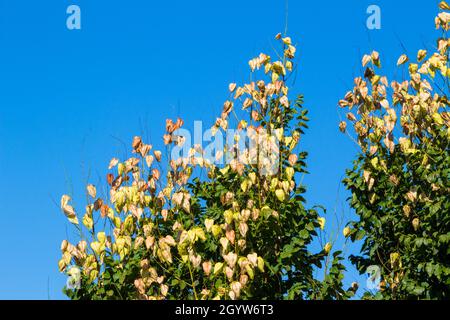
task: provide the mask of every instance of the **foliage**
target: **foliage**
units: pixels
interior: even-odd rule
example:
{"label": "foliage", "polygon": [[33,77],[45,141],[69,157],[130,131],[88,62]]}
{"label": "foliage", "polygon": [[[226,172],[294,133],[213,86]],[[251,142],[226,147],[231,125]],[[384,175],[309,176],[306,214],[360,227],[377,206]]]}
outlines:
{"label": "foliage", "polygon": [[[187,155],[169,159],[168,165],[163,168],[161,151],[154,151],[137,136],[132,145],[135,156],[122,162],[117,159],[111,160],[107,177],[109,197],[97,198],[97,189],[91,184],[87,188],[89,202],[82,220],[78,218],[69,196],[63,196],[61,203],[62,210],[80,233],[79,244],[74,245],[65,240],[62,245],[63,256],[59,263],[60,271],[72,274],[74,269],[81,282],[81,289],[66,288],[65,292],[71,299],[344,299],[353,295],[354,289],[342,290],[343,267],[339,251],[331,254],[332,247],[329,242],[318,254],[310,252],[309,247],[325,224],[325,217],[319,217],[318,208],[305,209],[305,187],[296,180],[306,172],[306,152],[295,151],[308,119],[300,96],[294,103],[289,100],[287,82],[292,71],[296,49],[289,38],[276,35],[283,48],[282,61],[273,61],[268,55],[262,54],[249,62],[253,76],[260,69],[264,69],[264,79],[240,86],[233,83],[229,86],[230,96],[212,129],[215,136],[227,130],[234,119],[238,127],[232,143],[215,154],[215,159],[222,159],[224,154],[232,159],[220,166],[206,156],[200,145],[190,148]],[[179,119],[175,122],[167,120],[164,141],[169,151],[185,145],[185,138],[178,134],[184,122]],[[318,268],[325,269],[325,278],[322,282],[313,276]],[[249,147],[242,148],[241,133],[245,133]],[[243,112],[248,119],[239,118],[237,112]],[[235,110],[238,105],[243,107],[241,111]]]}
{"label": "foliage", "polygon": [[[407,63],[410,59],[405,55],[400,56],[397,65],[408,69],[408,78],[401,82],[392,81],[390,94],[387,78],[378,74],[381,67],[380,57],[377,52],[364,56],[362,65],[366,68],[364,78],[355,78],[355,87],[340,102],[341,107],[348,109],[347,118],[353,126],[361,152],[357,158],[352,169],[348,170],[344,183],[352,193],[351,204],[359,217],[359,221],[349,223],[344,233],[354,241],[364,239],[360,256],[352,256],[351,260],[363,274],[370,265],[380,266],[382,279],[379,292],[374,296],[367,294],[366,298],[393,299],[450,299],[450,162],[449,148],[450,130],[450,114],[448,110],[448,99],[450,71],[448,62],[449,42],[447,35],[450,19],[449,6],[444,1],[439,6],[443,10],[436,19],[436,27],[443,31],[437,42],[437,51],[429,53],[423,49],[418,52],[417,63]],[[346,121],[340,123],[341,131],[348,132]]]}

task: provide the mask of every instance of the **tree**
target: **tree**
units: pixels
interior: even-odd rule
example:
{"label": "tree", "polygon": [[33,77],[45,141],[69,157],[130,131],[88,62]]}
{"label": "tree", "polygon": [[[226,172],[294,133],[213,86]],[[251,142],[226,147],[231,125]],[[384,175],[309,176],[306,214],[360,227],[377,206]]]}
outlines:
{"label": "tree", "polygon": [[390,94],[387,77],[378,74],[381,64],[378,52],[363,56],[364,77],[355,78],[355,86],[338,104],[349,111],[346,116],[353,130],[347,129],[347,121],[340,123],[341,131],[356,134],[361,151],[354,163],[353,168],[347,171],[344,183],[352,194],[350,204],[359,217],[359,221],[351,222],[343,233],[353,241],[364,239],[360,256],[351,256],[352,261],[363,274],[372,265],[380,267],[382,277],[378,293],[374,296],[367,293],[366,298],[393,299],[450,299],[450,162],[449,150],[450,128],[450,114],[448,110],[448,100],[450,69],[448,64],[449,42],[447,35],[450,20],[449,7],[444,1],[439,5],[443,11],[436,18],[436,28],[442,30],[435,52],[418,51],[416,63],[408,63],[409,59],[405,54],[399,57],[397,65],[407,69],[409,77],[401,82],[393,81],[390,86]]}
{"label": "tree", "polygon": [[[329,242],[318,254],[310,252],[309,247],[325,224],[325,218],[319,216],[320,207],[306,209],[304,195],[305,187],[297,181],[299,175],[306,173],[306,152],[296,151],[308,119],[300,95],[296,101],[289,101],[287,82],[294,67],[293,62],[296,50],[289,37],[276,36],[283,48],[282,61],[273,61],[267,54],[261,54],[248,62],[254,77],[263,68],[263,79],[239,86],[233,83],[229,86],[230,100],[226,101],[221,115],[211,129],[219,145],[224,133],[229,137],[229,125],[235,120],[238,129],[231,134],[232,142],[211,152],[196,145],[179,157],[169,157],[167,166],[162,166],[162,154],[143,142],[140,137],[135,137],[132,145],[135,156],[123,162],[113,158],[108,169],[118,170],[108,173],[109,197],[98,198],[96,189],[92,184],[87,187],[89,201],[81,225],[68,196],[63,196],[61,206],[68,219],[80,232],[80,241],[74,245],[65,240],[62,245],[63,256],[59,263],[60,270],[76,277],[80,284],[80,289],[66,288],[65,293],[73,299],[344,299],[351,296],[355,289],[342,290],[343,268],[339,251],[331,254],[332,246]],[[164,141],[173,156],[185,147],[185,137],[181,134],[182,120],[167,120]],[[313,276],[318,268],[325,268],[326,278],[320,281]],[[224,156],[227,160],[223,166],[215,163]]]}

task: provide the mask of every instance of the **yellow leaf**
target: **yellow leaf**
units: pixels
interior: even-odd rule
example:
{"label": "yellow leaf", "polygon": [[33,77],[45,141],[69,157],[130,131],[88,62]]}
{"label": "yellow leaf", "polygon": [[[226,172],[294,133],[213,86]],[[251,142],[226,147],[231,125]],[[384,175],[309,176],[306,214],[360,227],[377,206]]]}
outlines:
{"label": "yellow leaf", "polygon": [[265,218],[269,217],[272,213],[273,211],[270,207],[266,206],[263,206],[261,209],[261,213],[264,218]]}
{"label": "yellow leaf", "polygon": [[88,230],[92,230],[93,226],[93,220],[89,214],[87,213],[86,213],[83,218],[83,223],[86,227]]}
{"label": "yellow leaf", "polygon": [[381,67],[381,64],[379,54],[377,51],[373,51],[371,55],[372,61],[373,62],[375,66],[380,67]]}
{"label": "yellow leaf", "polygon": [[218,237],[220,235],[221,231],[221,230],[220,226],[216,225],[213,225],[212,228],[212,233],[214,237]]}
{"label": "yellow leaf", "polygon": [[414,218],[412,222],[413,227],[416,232],[418,230],[420,225],[420,221],[419,218]]}
{"label": "yellow leaf", "polygon": [[257,261],[258,269],[262,272],[264,272],[264,263],[265,265],[263,258],[259,257],[258,257]]}
{"label": "yellow leaf", "polygon": [[372,165],[375,169],[378,169],[379,167],[379,159],[376,157],[374,158],[370,161]]}
{"label": "yellow leaf", "polygon": [[224,213],[224,217],[225,221],[227,224],[231,224],[233,220],[233,212],[230,210],[226,210]]}
{"label": "yellow leaf", "polygon": [[394,268],[398,261],[400,257],[399,253],[397,252],[395,252],[390,254],[390,259],[391,267]]}
{"label": "yellow leaf", "polygon": [[374,85],[378,84],[378,81],[379,83],[381,77],[378,75],[376,75],[372,77],[371,81],[372,85]]}
{"label": "yellow leaf", "polygon": [[272,72],[272,76],[271,78],[272,82],[276,82],[278,80],[279,76],[276,72]]}
{"label": "yellow leaf", "polygon": [[434,121],[435,122],[440,125],[443,125],[444,123],[444,122],[440,114],[438,113],[434,113],[432,116],[432,117]]}
{"label": "yellow leaf", "polygon": [[66,266],[65,261],[64,263],[64,259],[60,259],[58,263],[59,271],[62,272],[65,270]]}
{"label": "yellow leaf", "polygon": [[197,238],[203,241],[207,240],[206,239],[205,233],[204,232],[202,228],[200,227],[198,227],[193,229]]}
{"label": "yellow leaf", "polygon": [[276,189],[279,183],[279,182],[278,178],[274,177],[275,178],[272,178],[270,185],[270,190],[272,191]]}
{"label": "yellow leaf", "polygon": [[111,208],[109,208],[107,213],[107,217],[111,219],[114,219],[114,210]]}
{"label": "yellow leaf", "polygon": [[246,268],[247,273],[251,280],[252,279],[254,278],[254,272],[250,265],[246,265],[245,270]]}
{"label": "yellow leaf", "polygon": [[427,51],[425,50],[419,50],[418,53],[417,58],[418,62],[420,62],[426,57],[427,53]]}
{"label": "yellow leaf", "polygon": [[287,167],[286,170],[286,175],[289,181],[291,181],[295,173],[295,172],[294,168],[290,167]]}
{"label": "yellow leaf", "polygon": [[95,242],[92,242],[90,246],[91,246],[92,250],[97,254],[95,255],[101,255],[101,254],[103,251],[105,247],[104,246],[104,245],[97,241],[93,241]]}
{"label": "yellow leaf", "polygon": [[398,66],[402,65],[408,61],[408,57],[404,54],[400,56],[397,62],[397,66]]}
{"label": "yellow leaf", "polygon": [[249,181],[245,180],[241,183],[241,189],[244,193],[247,192],[248,188],[248,182]]}
{"label": "yellow leaf", "polygon": [[66,265],[69,265],[72,259],[72,255],[67,251],[65,253],[64,251],[63,257],[64,258],[62,258]]}
{"label": "yellow leaf", "polygon": [[287,61],[286,64],[286,69],[290,71],[292,71],[293,67],[293,65],[291,61]]}
{"label": "yellow leaf", "polygon": [[290,188],[290,182],[288,181],[283,181],[282,184],[282,189],[284,190],[285,194],[289,194]]}
{"label": "yellow leaf", "polygon": [[98,274],[99,274],[97,270],[92,270],[89,275],[89,281],[92,282],[97,278]]}
{"label": "yellow leaf", "polygon": [[439,4],[439,8],[443,10],[450,10],[450,6],[444,1],[441,1]]}
{"label": "yellow leaf", "polygon": [[365,67],[368,63],[372,61],[372,57],[369,55],[364,55],[363,59],[362,60],[362,66]]}
{"label": "yellow leaf", "polygon": [[120,217],[116,216],[115,218],[114,216],[113,222],[116,228],[119,228],[121,225],[121,221]]}
{"label": "yellow leaf", "polygon": [[61,199],[61,208],[68,219],[71,223],[78,225],[78,219],[75,212],[74,208],[70,205],[68,204],[71,200],[70,196],[64,195],[63,196]]}
{"label": "yellow leaf", "polygon": [[414,63],[411,63],[409,67],[409,71],[411,74],[415,74],[418,70],[418,65]]}
{"label": "yellow leaf", "polygon": [[110,170],[118,164],[119,160],[116,158],[114,158],[110,161],[108,169]]}
{"label": "yellow leaf", "polygon": [[273,72],[274,72],[280,75],[284,75],[286,74],[284,65],[279,61],[277,61],[273,63],[272,68]]}
{"label": "yellow leaf", "polygon": [[224,168],[220,170],[220,173],[223,175],[227,174],[230,168],[230,166],[228,165],[224,167]]}
{"label": "yellow leaf", "polygon": [[63,240],[61,244],[61,252],[64,253],[67,249],[69,245],[69,242],[67,240]]}
{"label": "yellow leaf", "polygon": [[219,262],[215,264],[213,272],[214,275],[218,274],[223,268],[223,263]]}
{"label": "yellow leaf", "polygon": [[257,179],[256,174],[257,173],[252,172],[249,174],[250,181],[254,184],[256,183],[256,177]]}
{"label": "yellow leaf", "polygon": [[90,185],[87,186],[87,190],[90,197],[95,198],[96,198],[97,191],[96,190],[95,186],[94,186],[90,184]]}
{"label": "yellow leaf", "polygon": [[124,173],[125,169],[125,165],[123,163],[119,163],[121,164],[118,164],[118,174],[121,175]]}
{"label": "yellow leaf", "polygon": [[319,217],[318,220],[320,227],[321,230],[324,230],[326,222],[326,219],[323,217]]}
{"label": "yellow leaf", "polygon": [[106,242],[106,236],[105,232],[100,232],[97,234],[97,238],[101,244],[105,244]]}
{"label": "yellow leaf", "polygon": [[214,224],[214,220],[212,219],[205,219],[205,222],[204,222],[206,229],[207,232],[210,232]]}
{"label": "yellow leaf", "polygon": [[291,39],[290,37],[286,37],[282,39],[283,43],[287,45],[291,45]]}
{"label": "yellow leaf", "polygon": [[283,202],[285,199],[285,192],[281,189],[277,189],[275,192],[277,199],[281,202]]}
{"label": "yellow leaf", "polygon": [[344,237],[348,238],[347,237],[351,234],[351,229],[349,227],[345,227],[347,228],[344,228],[343,233]]}

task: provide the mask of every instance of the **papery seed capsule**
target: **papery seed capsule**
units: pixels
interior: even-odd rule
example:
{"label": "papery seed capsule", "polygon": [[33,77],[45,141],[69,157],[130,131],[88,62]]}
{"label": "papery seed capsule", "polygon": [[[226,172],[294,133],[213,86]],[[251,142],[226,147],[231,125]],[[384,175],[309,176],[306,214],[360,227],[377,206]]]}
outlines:
{"label": "papery seed capsule", "polygon": [[68,245],[68,241],[67,240],[63,240],[61,244],[61,251],[64,253],[67,249]]}
{"label": "papery seed capsule", "polygon": [[419,228],[420,224],[419,218],[414,218],[412,222],[413,227],[416,232]]}
{"label": "papery seed capsule", "polygon": [[325,245],[324,250],[327,254],[330,253],[330,252],[332,248],[332,244],[329,242]]}
{"label": "papery seed capsule", "polygon": [[59,271],[62,272],[66,269],[66,264],[64,260],[65,259],[61,259],[58,263]]}
{"label": "papery seed capsule", "polygon": [[343,233],[344,237],[348,238],[347,237],[351,234],[351,229],[349,227],[345,227],[343,231]]}
{"label": "papery seed capsule", "polygon": [[298,159],[298,156],[295,154],[291,154],[288,159],[289,162],[291,166],[294,166],[296,163]]}

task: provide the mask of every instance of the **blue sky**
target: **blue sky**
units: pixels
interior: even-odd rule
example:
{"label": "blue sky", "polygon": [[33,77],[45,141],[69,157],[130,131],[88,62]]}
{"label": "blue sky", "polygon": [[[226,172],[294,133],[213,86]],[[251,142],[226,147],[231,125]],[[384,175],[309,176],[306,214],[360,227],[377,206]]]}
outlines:
{"label": "blue sky", "polygon": [[[166,118],[182,117],[189,128],[195,119],[204,121],[205,125],[212,124],[227,96],[228,82],[242,83],[248,79],[248,60],[262,52],[271,53],[274,35],[285,29],[285,0],[169,1],[66,0],[47,1],[0,0],[0,169],[2,181],[0,185],[0,299],[63,299],[62,289],[66,278],[57,271],[60,241],[73,233],[57,205],[62,194],[74,192],[75,197],[83,195],[85,182],[98,183],[111,157],[124,155],[123,141],[128,147],[134,135],[146,135],[156,144],[161,140]],[[347,137],[340,134],[337,128],[339,117],[337,102],[352,85],[353,78],[361,73],[360,61],[363,54],[374,49],[379,50],[387,75],[394,75],[395,60],[403,53],[415,54],[418,49],[434,46],[434,20],[438,1],[400,0],[291,1],[289,5],[289,34],[298,45],[299,70],[293,91],[304,94],[311,118],[310,127],[302,142],[303,149],[309,151],[309,174],[304,181],[308,187],[308,205],[321,204],[328,208],[329,229],[333,229],[334,211],[340,216],[353,217],[345,201],[346,193],[339,184],[357,149]],[[66,9],[71,3],[81,7],[82,30],[66,29]],[[366,8],[374,3],[381,8],[381,30],[367,30],[366,25]],[[350,265],[346,282],[361,279]],[[358,246],[345,247],[346,252],[354,252]]]}

